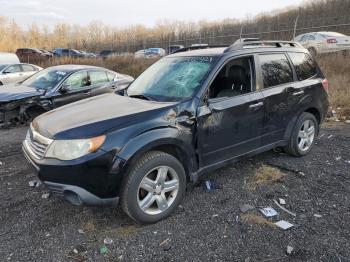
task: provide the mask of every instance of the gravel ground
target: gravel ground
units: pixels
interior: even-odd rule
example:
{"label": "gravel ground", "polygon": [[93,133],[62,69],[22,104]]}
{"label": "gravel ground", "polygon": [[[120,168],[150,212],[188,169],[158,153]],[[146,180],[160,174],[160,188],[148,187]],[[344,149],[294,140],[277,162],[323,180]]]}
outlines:
{"label": "gravel ground", "polygon": [[[26,127],[17,127],[10,130],[0,130],[0,261],[128,261],[132,260],[149,261],[317,261],[350,261],[350,124],[326,124],[322,129],[316,146],[308,156],[301,158],[294,158],[275,151],[271,151],[214,172],[202,179],[213,179],[220,187],[217,191],[208,193],[204,191],[200,184],[189,188],[182,204],[171,217],[154,225],[138,226],[119,209],[83,207],[75,207],[54,197],[45,199],[41,196],[47,192],[44,187],[30,188],[27,183],[35,178],[21,153],[21,143],[26,131]],[[242,204],[250,204],[257,208],[270,206],[276,209],[280,215],[272,219],[266,219],[255,209],[244,214],[239,211]],[[275,205],[272,199],[285,198],[287,209],[296,213],[296,217],[288,214]],[[294,227],[284,231],[272,224],[281,219],[294,223]],[[106,238],[113,239],[113,244],[103,244]],[[288,246],[295,248],[289,256],[286,251]]]}

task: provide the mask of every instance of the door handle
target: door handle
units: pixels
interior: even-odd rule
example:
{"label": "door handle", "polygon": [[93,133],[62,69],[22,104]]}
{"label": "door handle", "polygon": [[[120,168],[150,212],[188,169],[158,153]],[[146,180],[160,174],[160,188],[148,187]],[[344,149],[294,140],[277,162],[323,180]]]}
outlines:
{"label": "door handle", "polygon": [[90,91],[84,91],[83,94],[86,95],[90,95]]}
{"label": "door handle", "polygon": [[263,102],[260,102],[255,104],[249,105],[250,110],[251,109],[255,109],[260,107],[263,106]]}
{"label": "door handle", "polygon": [[293,93],[293,96],[298,96],[304,94],[304,93],[303,89],[302,91],[296,92]]}

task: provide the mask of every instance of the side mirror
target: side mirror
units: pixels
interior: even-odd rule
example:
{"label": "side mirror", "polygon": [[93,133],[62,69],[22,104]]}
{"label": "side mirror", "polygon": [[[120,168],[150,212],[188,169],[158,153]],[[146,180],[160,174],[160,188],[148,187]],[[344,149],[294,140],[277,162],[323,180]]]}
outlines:
{"label": "side mirror", "polygon": [[70,85],[66,84],[64,84],[59,91],[60,91],[60,93],[64,94],[70,92],[72,90]]}

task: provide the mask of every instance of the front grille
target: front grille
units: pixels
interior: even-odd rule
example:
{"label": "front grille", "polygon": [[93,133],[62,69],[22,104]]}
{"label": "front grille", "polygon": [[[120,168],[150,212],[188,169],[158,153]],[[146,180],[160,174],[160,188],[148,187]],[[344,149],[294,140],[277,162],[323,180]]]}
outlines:
{"label": "front grille", "polygon": [[32,125],[28,131],[24,144],[25,142],[25,147],[30,155],[35,158],[38,159],[42,159],[45,155],[47,149],[50,144],[51,144],[52,140],[49,139],[40,135],[40,134],[33,130]]}

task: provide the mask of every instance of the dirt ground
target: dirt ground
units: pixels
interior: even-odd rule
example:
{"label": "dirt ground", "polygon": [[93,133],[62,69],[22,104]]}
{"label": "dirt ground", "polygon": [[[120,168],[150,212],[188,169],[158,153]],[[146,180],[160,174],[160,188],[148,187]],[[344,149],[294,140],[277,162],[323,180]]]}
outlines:
{"label": "dirt ground", "polygon": [[[0,130],[0,261],[196,261],[350,261],[350,124],[326,123],[322,129],[315,148],[308,156],[301,158],[294,158],[277,151],[271,151],[222,169],[207,175],[204,179],[212,179],[219,185],[219,189],[213,192],[205,192],[200,184],[189,189],[181,205],[171,217],[154,225],[139,226],[127,217],[120,209],[84,207],[76,207],[52,196],[47,199],[42,198],[43,193],[48,193],[44,187],[30,188],[28,182],[36,178],[29,168],[21,152],[21,144],[26,132],[27,127],[18,127],[7,130]],[[280,214],[272,219],[265,219],[257,208],[271,206]],[[296,218],[281,209],[272,201],[281,198],[286,200],[285,208],[296,213]],[[285,220],[295,225],[291,229],[283,230],[273,224],[279,220]],[[243,213],[239,210],[243,204],[251,204],[256,209]],[[113,244],[104,244],[104,239],[113,240]],[[287,245],[295,249],[287,255]]]}

